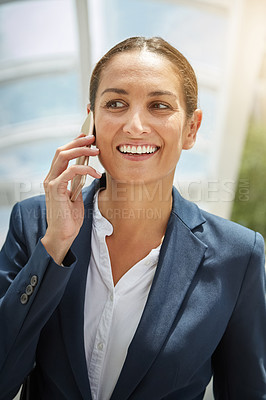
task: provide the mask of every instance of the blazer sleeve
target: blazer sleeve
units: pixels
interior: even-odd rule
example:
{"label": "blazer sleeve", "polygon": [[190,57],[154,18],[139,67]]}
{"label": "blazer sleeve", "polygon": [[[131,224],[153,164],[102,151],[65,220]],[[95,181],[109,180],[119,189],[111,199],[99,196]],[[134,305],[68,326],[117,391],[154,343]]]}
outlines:
{"label": "blazer sleeve", "polygon": [[35,354],[40,332],[58,305],[63,295],[64,291],[76,262],[75,256],[69,251],[63,263],[64,266],[58,266],[46,251],[40,240],[41,233],[38,224],[37,218],[30,220],[25,217],[25,211],[19,202],[13,209],[10,221],[10,226],[6,241],[0,253],[0,383],[0,399],[9,399],[15,395],[24,379],[33,368],[35,359]]}
{"label": "blazer sleeve", "polygon": [[238,299],[224,335],[213,357],[213,367],[214,371],[213,380],[213,386],[215,399],[222,400],[266,400],[266,375],[265,371],[266,353],[266,316],[265,293],[265,273],[264,242],[262,236],[256,232],[254,246],[247,267]]}

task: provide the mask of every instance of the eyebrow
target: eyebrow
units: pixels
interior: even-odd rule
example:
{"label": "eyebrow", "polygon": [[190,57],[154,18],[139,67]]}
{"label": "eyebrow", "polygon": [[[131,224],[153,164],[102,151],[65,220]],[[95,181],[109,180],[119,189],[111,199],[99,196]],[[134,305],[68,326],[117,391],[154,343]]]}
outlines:
{"label": "eyebrow", "polygon": [[[176,98],[176,96],[173,92],[164,90],[160,90],[156,91],[153,91],[148,94],[149,97],[153,97],[158,96],[168,95],[172,96]],[[106,88],[101,94],[101,96],[105,94],[105,93],[112,92],[114,93],[127,95],[129,94],[126,90],[117,88]]]}
{"label": "eyebrow", "polygon": [[172,96],[176,98],[176,96],[173,92],[169,91],[162,90],[164,91],[158,90],[160,91],[155,91],[151,92],[147,95],[149,95],[149,97],[159,96],[168,95]]}
{"label": "eyebrow", "polygon": [[108,88],[104,90],[101,94],[101,96],[106,93],[110,92],[114,92],[114,93],[127,95],[129,93],[123,89],[115,88]]}

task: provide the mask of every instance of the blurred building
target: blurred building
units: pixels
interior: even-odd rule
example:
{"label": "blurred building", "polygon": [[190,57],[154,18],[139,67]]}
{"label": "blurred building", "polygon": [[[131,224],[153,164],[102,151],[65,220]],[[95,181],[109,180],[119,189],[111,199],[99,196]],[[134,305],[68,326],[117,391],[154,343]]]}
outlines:
{"label": "blurred building", "polygon": [[161,36],[178,48],[191,62],[198,76],[200,91],[199,99],[204,117],[197,144],[191,151],[183,152],[176,174],[176,185],[183,195],[208,210],[228,218],[230,215],[239,163],[248,123],[252,112],[256,119],[265,120],[265,53],[265,2],[261,0],[189,0],[185,1],[117,0],[110,2],[106,0],[31,0],[25,1],[2,1],[0,7],[0,219],[0,241],[2,242],[6,232],[10,210],[14,203],[26,197],[43,192],[42,182],[49,168],[50,162],[56,148],[73,137],[79,132],[88,99],[88,82],[91,69],[108,48],[124,38],[137,35],[150,36]]}
{"label": "blurred building", "polygon": [[[200,92],[199,99],[204,117],[197,144],[190,152],[183,152],[176,174],[175,184],[184,196],[198,203],[201,207],[225,217],[230,217],[239,164],[248,124],[251,116],[266,125],[266,62],[265,17],[265,0],[101,0],[31,0],[25,1],[1,1],[0,10],[0,245],[4,241],[11,209],[14,203],[32,195],[43,193],[42,182],[49,169],[50,162],[57,147],[76,136],[85,116],[85,108],[88,101],[88,84],[90,72],[98,59],[114,44],[130,36],[162,36],[181,51],[192,64],[198,77]],[[205,398],[212,398],[209,391]]]}

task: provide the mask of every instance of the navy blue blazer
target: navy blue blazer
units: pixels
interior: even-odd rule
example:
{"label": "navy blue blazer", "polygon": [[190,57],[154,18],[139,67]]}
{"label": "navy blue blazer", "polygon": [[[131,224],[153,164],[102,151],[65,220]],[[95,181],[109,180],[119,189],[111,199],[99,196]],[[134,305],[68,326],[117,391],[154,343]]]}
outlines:
{"label": "navy blue blazer", "polygon": [[[198,400],[203,398],[206,386],[213,375],[215,398],[223,400],[266,400],[265,355],[266,331],[264,248],[264,241],[260,234],[201,210],[194,204],[182,198],[177,190],[173,188],[173,207],[160,253],[158,265],[145,308],[134,337],[129,347],[126,360],[110,400]],[[85,217],[80,231],[64,261],[64,267],[57,265],[47,253],[40,240],[46,231],[45,202],[44,196],[35,197],[16,204],[12,212],[9,232],[0,257],[0,400],[13,399],[24,379],[35,366],[31,379],[31,399],[60,400],[90,400],[91,396],[84,349],[83,318],[86,277],[90,256],[93,197],[100,181],[96,181],[84,191]]]}

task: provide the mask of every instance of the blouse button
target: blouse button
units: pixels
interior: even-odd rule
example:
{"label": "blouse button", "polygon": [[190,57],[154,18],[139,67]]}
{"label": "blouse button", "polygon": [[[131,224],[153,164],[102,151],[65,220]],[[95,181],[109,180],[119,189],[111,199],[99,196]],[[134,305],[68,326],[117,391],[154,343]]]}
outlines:
{"label": "blouse button", "polygon": [[104,346],[102,342],[98,343],[97,347],[98,349],[98,350],[102,351]]}

